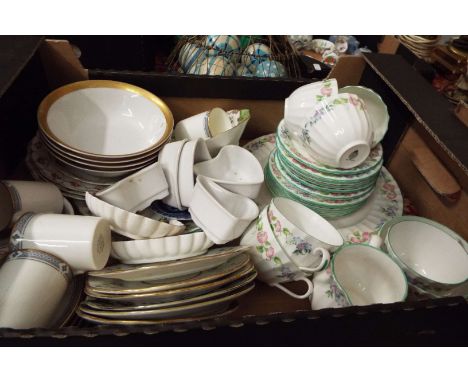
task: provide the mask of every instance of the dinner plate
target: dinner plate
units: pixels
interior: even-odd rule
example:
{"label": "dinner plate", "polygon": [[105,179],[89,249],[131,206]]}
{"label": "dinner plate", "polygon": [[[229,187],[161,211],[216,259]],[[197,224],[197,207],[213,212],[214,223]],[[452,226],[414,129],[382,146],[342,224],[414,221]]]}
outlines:
{"label": "dinner plate", "polygon": [[236,247],[224,247],[211,249],[205,254],[192,258],[151,264],[135,265],[128,265],[120,264],[108,267],[98,271],[89,272],[89,276],[96,276],[102,278],[118,279],[128,281],[154,281],[186,276],[195,274],[218,266],[237,256],[242,253],[246,252],[249,246],[238,246]]}
{"label": "dinner plate", "polygon": [[133,294],[120,295],[114,294],[106,294],[90,291],[85,291],[89,297],[97,298],[101,301],[124,303],[132,303],[138,305],[146,305],[166,303],[172,303],[195,297],[204,295],[242,278],[255,273],[255,267],[250,263],[237,271],[213,281],[188,287],[183,288],[159,291],[149,293]]}
{"label": "dinner plate", "polygon": [[93,309],[109,311],[129,311],[150,310],[189,304],[204,301],[229,294],[241,288],[254,281],[257,275],[256,271],[254,270],[246,275],[232,282],[202,294],[194,295],[191,297],[156,303],[149,303],[145,301],[130,301],[126,300],[122,301],[116,300],[105,300],[88,296],[84,301],[83,304]]}
{"label": "dinner plate", "polygon": [[121,311],[113,311],[93,309],[81,303],[79,310],[84,313],[100,317],[128,320],[136,319],[151,320],[174,318],[181,318],[189,316],[196,316],[216,313],[222,310],[226,310],[230,301],[237,299],[249,292],[255,287],[255,284],[252,282],[235,291],[222,296],[218,296],[208,300],[184,305],[147,310]]}
{"label": "dinner plate", "polygon": [[243,253],[235,257],[216,267],[194,274],[180,278],[175,278],[170,280],[142,281],[127,281],[116,279],[101,278],[92,276],[88,277],[86,284],[86,290],[107,294],[134,294],[149,293],[157,291],[183,288],[208,282],[220,278],[236,271],[247,265],[250,260],[248,253]]}
{"label": "dinner plate", "polygon": [[193,317],[177,318],[157,320],[124,320],[114,319],[99,317],[84,313],[79,308],[77,311],[77,315],[86,320],[93,323],[103,325],[125,325],[129,326],[142,325],[170,324],[175,324],[196,321],[206,320],[210,320],[222,317],[230,314],[235,311],[238,307],[238,303],[234,302],[228,305],[227,309],[211,314]]}

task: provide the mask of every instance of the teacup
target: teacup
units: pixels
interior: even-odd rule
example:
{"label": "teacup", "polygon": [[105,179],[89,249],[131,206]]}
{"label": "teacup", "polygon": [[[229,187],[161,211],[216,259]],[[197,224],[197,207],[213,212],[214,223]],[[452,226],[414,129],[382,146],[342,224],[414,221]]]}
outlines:
{"label": "teacup", "polygon": [[372,235],[371,242],[378,247],[383,241],[388,252],[404,271],[410,283],[432,295],[445,296],[453,295],[455,290],[463,290],[464,285],[468,285],[468,245],[464,239],[448,228],[429,219],[413,216],[402,216],[387,222],[380,230],[380,236]]}
{"label": "teacup", "polygon": [[334,251],[343,244],[343,239],[340,233],[326,220],[318,214],[301,204],[293,200],[281,197],[275,197],[270,203],[268,209],[268,219],[276,238],[282,247],[292,260],[306,273],[312,273],[326,268],[330,259],[330,252]]}
{"label": "teacup", "polygon": [[163,200],[166,204],[182,210],[182,206],[179,194],[179,163],[183,148],[187,141],[187,138],[182,140],[173,142],[166,144],[159,154],[159,162],[163,170],[168,186],[169,194]]}
{"label": "teacup", "polygon": [[189,209],[192,218],[195,224],[200,227],[213,242],[217,244],[224,244],[239,237],[247,227],[258,215],[259,210],[256,204],[250,199],[244,196],[233,193],[225,189],[209,179],[203,176],[198,176]]}
{"label": "teacup", "polygon": [[315,274],[313,278],[314,290],[311,300],[312,309],[336,308],[356,305],[359,306],[375,304],[400,302],[406,299],[408,291],[408,285],[404,274],[400,267],[385,253],[374,247],[363,244],[351,244],[343,246],[334,254],[328,268]]}
{"label": "teacup", "polygon": [[[249,252],[258,272],[258,278],[269,285],[276,287],[291,296],[298,299],[303,299],[309,297],[312,293],[314,289],[313,284],[299,268],[288,256],[284,251],[271,229],[268,219],[268,205],[261,212],[256,221],[252,222],[243,235],[240,241],[241,245],[250,245]],[[298,295],[281,284],[292,281],[302,281],[307,285],[307,290],[304,294]]]}
{"label": "teacup", "polygon": [[72,273],[68,265],[63,261],[47,253],[36,250],[19,250],[10,254],[0,269],[0,327],[5,327],[17,329],[40,328],[46,328],[51,325],[55,314],[71,280]]}
{"label": "teacup", "polygon": [[216,107],[209,111],[203,112],[178,122],[174,130],[174,135],[176,140],[186,139],[191,140],[199,138],[210,138],[228,130],[232,127],[228,114],[223,109]]}
{"label": "teacup", "polygon": [[16,251],[26,249],[41,250],[57,257],[69,264],[75,275],[86,271],[99,270],[105,266],[110,256],[111,244],[111,234],[109,222],[101,218],[89,216],[26,213],[21,217],[13,228],[10,240],[10,251]]}

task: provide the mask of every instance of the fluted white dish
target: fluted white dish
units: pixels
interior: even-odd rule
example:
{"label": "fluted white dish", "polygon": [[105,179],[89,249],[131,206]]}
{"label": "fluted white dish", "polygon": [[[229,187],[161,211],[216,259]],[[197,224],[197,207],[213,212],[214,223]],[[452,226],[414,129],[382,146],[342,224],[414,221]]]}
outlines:
{"label": "fluted white dish", "polygon": [[193,169],[196,175],[202,175],[218,184],[228,190],[247,197],[253,199],[257,197],[264,180],[264,176],[263,169],[256,157],[247,150],[241,147],[233,145],[229,145],[223,147],[215,158],[207,161],[201,162],[195,165]]}
{"label": "fluted white dish", "polygon": [[105,219],[110,223],[112,230],[118,233],[133,239],[138,239],[157,238],[179,234],[184,230],[185,226],[181,223],[177,221],[171,221],[169,224],[129,212],[114,206],[86,192],[85,198],[87,206],[93,215],[101,217]]}
{"label": "fluted white dish", "polygon": [[357,96],[353,94],[343,93],[318,102],[307,117],[307,121],[301,128],[291,127],[293,134],[293,139],[318,161],[329,166],[347,169],[355,167],[362,163],[369,155],[373,139],[373,129],[366,113],[363,101]]}
{"label": "fluted white dish", "polygon": [[177,260],[187,258],[204,254],[214,243],[208,238],[204,232],[197,232],[195,233],[165,237],[157,239],[122,241],[116,241],[112,242],[112,249],[111,256],[125,264],[138,264]]}
{"label": "fluted white dish", "polygon": [[252,220],[258,216],[259,212],[257,205],[250,199],[227,190],[203,176],[198,176],[192,200],[189,209],[192,218],[196,225],[200,227],[213,242],[217,244],[224,244],[239,237],[244,231]]}
{"label": "fluted white dish", "polygon": [[183,207],[188,207],[190,203],[193,193],[195,180],[194,177],[194,164],[203,161],[207,161],[211,159],[211,156],[207,148],[206,143],[203,139],[197,139],[195,140],[189,141],[183,146],[179,161],[178,176],[178,189],[180,202]]}
{"label": "fluted white dish", "polygon": [[134,212],[142,210],[150,205],[155,200],[163,199],[169,194],[167,181],[160,163],[157,162],[123,179],[111,186],[97,193],[96,197],[112,205],[123,209],[130,212]]}
{"label": "fluted white dish", "polygon": [[389,119],[389,113],[386,105],[378,94],[371,89],[361,86],[347,86],[339,89],[339,93],[351,93],[356,95],[364,101],[369,117],[372,122],[374,133],[372,147],[375,147],[384,137],[388,129]]}
{"label": "fluted white dish", "polygon": [[169,143],[164,146],[159,155],[159,162],[162,167],[168,183],[169,192],[168,196],[163,199],[165,203],[175,208],[182,209],[179,193],[179,182],[178,177],[179,167],[179,163],[183,148],[187,141],[187,138],[179,141]]}
{"label": "fluted white dish", "polygon": [[306,120],[307,114],[317,103],[327,98],[338,94],[338,87],[336,79],[327,79],[327,80],[316,82],[301,86],[293,92],[289,97],[285,99],[284,118],[286,124],[289,125],[303,126]]}

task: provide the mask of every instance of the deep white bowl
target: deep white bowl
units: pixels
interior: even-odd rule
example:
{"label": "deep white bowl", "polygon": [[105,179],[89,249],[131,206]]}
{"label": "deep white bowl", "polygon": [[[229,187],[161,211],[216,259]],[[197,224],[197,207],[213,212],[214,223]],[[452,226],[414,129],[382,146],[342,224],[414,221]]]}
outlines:
{"label": "deep white bowl", "polygon": [[319,102],[313,107],[307,117],[307,121],[302,127],[290,126],[294,140],[319,162],[332,167],[348,169],[360,165],[369,155],[373,137],[373,130],[366,114],[363,102],[360,98],[353,94],[344,93],[339,95],[333,96]]}
{"label": "deep white bowl", "polygon": [[100,80],[74,82],[57,89],[48,95],[41,103],[38,110],[38,120],[41,131],[54,142],[72,152],[93,157],[124,156],[132,156],[141,154],[154,149],[168,138],[172,132],[173,124],[173,116],[166,104],[152,93],[138,87],[120,82]]}

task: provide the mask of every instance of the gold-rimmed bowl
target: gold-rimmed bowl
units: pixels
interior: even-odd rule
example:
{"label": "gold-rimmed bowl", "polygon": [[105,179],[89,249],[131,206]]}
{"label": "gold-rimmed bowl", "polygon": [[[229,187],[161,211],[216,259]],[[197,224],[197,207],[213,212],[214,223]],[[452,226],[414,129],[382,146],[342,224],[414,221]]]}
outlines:
{"label": "gold-rimmed bowl", "polygon": [[173,116],[167,105],[159,98],[153,94],[143,89],[133,85],[121,82],[102,80],[89,80],[72,83],[59,88],[47,95],[38,108],[38,121],[41,132],[56,145],[71,153],[76,154],[83,158],[99,160],[117,159],[116,160],[137,158],[153,151],[162,145],[171,135],[174,123]]}

